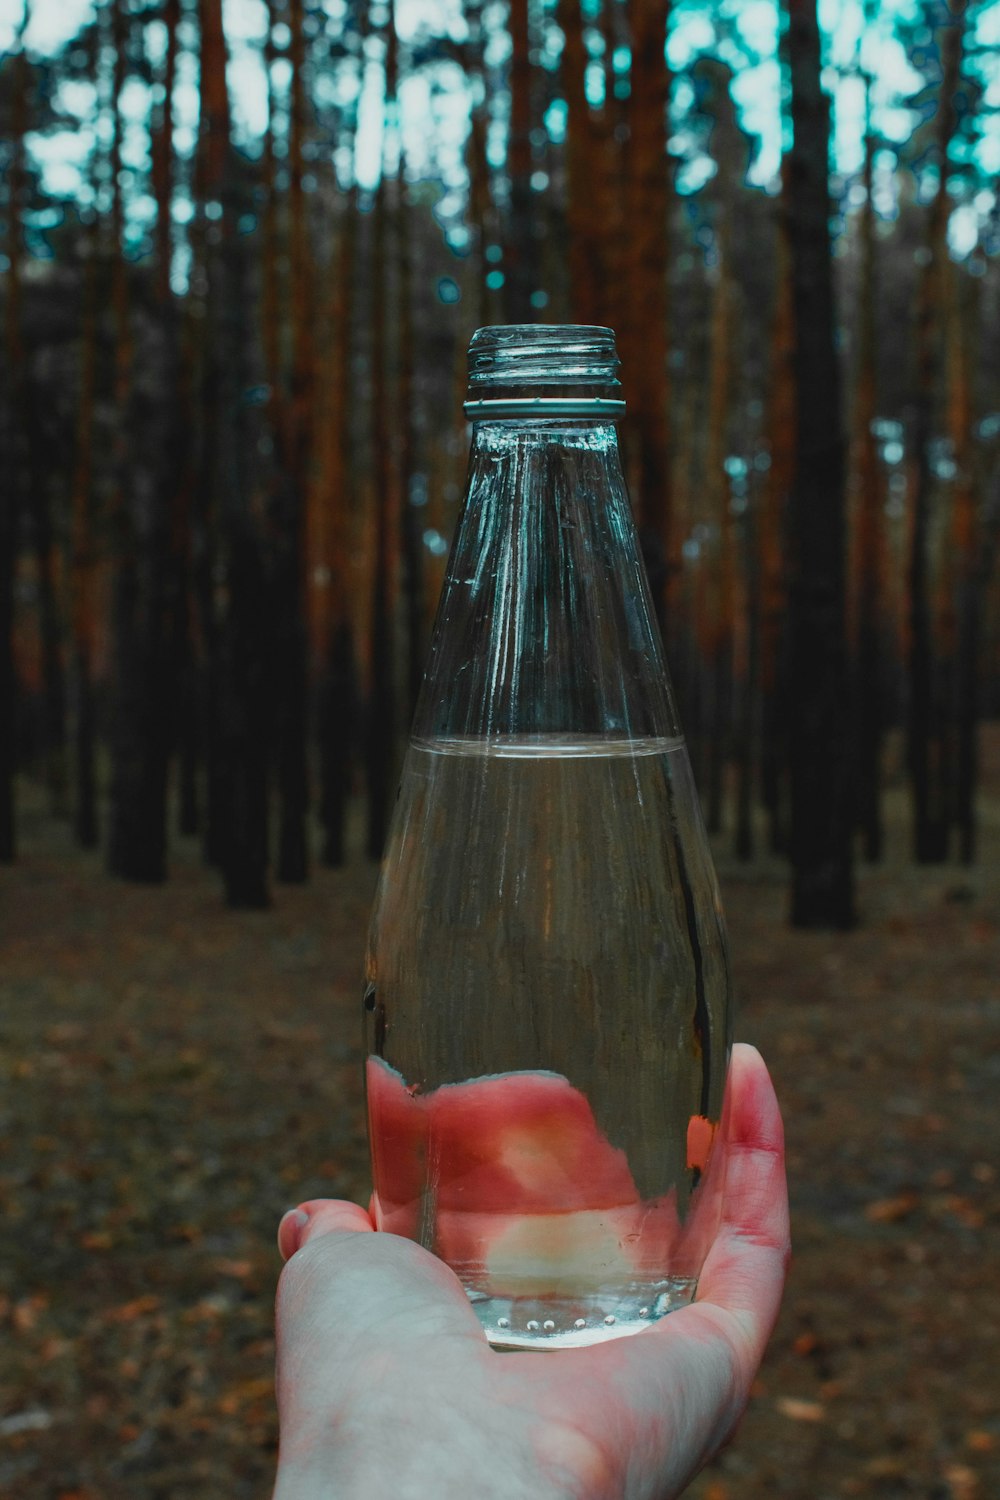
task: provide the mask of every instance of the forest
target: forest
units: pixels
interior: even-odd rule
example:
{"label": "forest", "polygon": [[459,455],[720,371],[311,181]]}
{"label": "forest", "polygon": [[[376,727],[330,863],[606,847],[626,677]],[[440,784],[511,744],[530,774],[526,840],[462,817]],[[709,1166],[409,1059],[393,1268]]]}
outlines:
{"label": "forest", "polygon": [[793,923],[846,928],[856,920],[853,863],[881,859],[886,777],[907,780],[914,861],[975,860],[978,724],[999,712],[1000,621],[993,572],[1000,515],[999,202],[1000,6],[959,0],[833,6],[821,30],[815,7],[651,0],[451,0],[368,4],[347,0],[115,0],[79,11],[28,0],[8,8],[1,86],[5,350],[0,545],[0,859],[16,858],[18,784],[42,784],[52,813],[126,881],[163,882],[178,838],[197,838],[232,907],[266,907],[274,887],[345,859],[349,807],[364,805],[364,850],[378,858],[462,489],[469,435],[461,411],[468,337],[484,323],[591,322],[616,328],[628,409],[621,434],[632,499],[709,827],[749,862],[764,849],[790,857]]}
{"label": "forest", "polygon": [[327,1196],[369,1201],[360,1019],[364,936],[400,765],[465,482],[470,431],[462,412],[469,337],[484,324],[596,323],[616,330],[627,409],[619,433],[633,508],[722,889],[737,995],[736,1035],[762,1048],[785,1116],[794,1255],[782,1312],[738,1435],[686,1491],[693,1500],[988,1500],[1000,1493],[1000,1414],[996,1386],[1000,1189],[993,1144],[1000,1050],[1000,359],[1000,0],[0,0],[0,1248],[0,1492],[14,1500],[261,1500],[273,1487],[275,1226],[289,1204]]}

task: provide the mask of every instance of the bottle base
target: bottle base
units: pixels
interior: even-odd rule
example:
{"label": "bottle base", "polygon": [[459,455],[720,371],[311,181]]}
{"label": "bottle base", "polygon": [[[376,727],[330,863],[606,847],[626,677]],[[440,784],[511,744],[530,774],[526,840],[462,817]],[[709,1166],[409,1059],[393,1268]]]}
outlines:
{"label": "bottle base", "polygon": [[674,1278],[587,1295],[559,1297],[499,1297],[467,1285],[467,1293],[491,1346],[498,1350],[539,1350],[582,1347],[640,1333],[673,1310],[692,1302],[697,1284],[695,1278]]}

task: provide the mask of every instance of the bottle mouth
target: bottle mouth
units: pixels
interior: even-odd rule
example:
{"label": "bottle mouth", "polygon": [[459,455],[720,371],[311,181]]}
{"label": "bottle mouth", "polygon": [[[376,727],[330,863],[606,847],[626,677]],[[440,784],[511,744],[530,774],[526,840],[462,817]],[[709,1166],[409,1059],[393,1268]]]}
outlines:
{"label": "bottle mouth", "polygon": [[612,420],[623,414],[625,407],[617,374],[619,362],[612,329],[593,325],[528,325],[486,326],[475,333],[469,346],[469,376],[465,412],[472,421],[531,417],[544,418],[575,416]]}

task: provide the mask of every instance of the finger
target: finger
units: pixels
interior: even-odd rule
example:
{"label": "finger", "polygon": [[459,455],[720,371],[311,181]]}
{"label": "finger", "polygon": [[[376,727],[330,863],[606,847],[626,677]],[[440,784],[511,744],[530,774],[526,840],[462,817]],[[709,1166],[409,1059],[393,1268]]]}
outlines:
{"label": "finger", "polygon": [[374,1226],[368,1213],[356,1204],[342,1200],[310,1200],[287,1212],[280,1222],[278,1232],[278,1245],[282,1258],[286,1261],[310,1239],[331,1232],[374,1232]]}
{"label": "finger", "polygon": [[700,1278],[696,1307],[706,1314],[712,1307],[723,1311],[736,1333],[737,1348],[746,1367],[757,1368],[778,1313],[790,1250],[783,1130],[778,1103],[766,1068],[757,1050],[744,1044],[734,1047],[730,1069],[727,1130],[725,1134],[726,1172],[722,1223]]}

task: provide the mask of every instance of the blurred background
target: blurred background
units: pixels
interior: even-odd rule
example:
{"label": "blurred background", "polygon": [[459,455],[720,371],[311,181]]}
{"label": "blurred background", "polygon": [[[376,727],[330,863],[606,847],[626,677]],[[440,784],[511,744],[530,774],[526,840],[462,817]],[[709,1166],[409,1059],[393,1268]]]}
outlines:
{"label": "blurred background", "polygon": [[270,1320],[274,1224],[287,1199],[367,1191],[356,1016],[365,918],[463,484],[469,436],[461,411],[469,335],[489,322],[601,322],[617,329],[628,408],[621,439],[634,508],[723,885],[743,1006],[738,1031],[768,1051],[788,1118],[798,1257],[781,1326],[740,1440],[691,1491],[706,1500],[761,1494],[984,1500],[1000,1492],[994,1369],[999,1202],[991,1150],[1000,1050],[1000,598],[994,565],[1000,524],[1000,0],[658,0],[0,0],[0,259],[5,357],[0,409],[0,1070],[0,1323],[0,1488],[17,1497],[263,1496],[274,1461]]}

